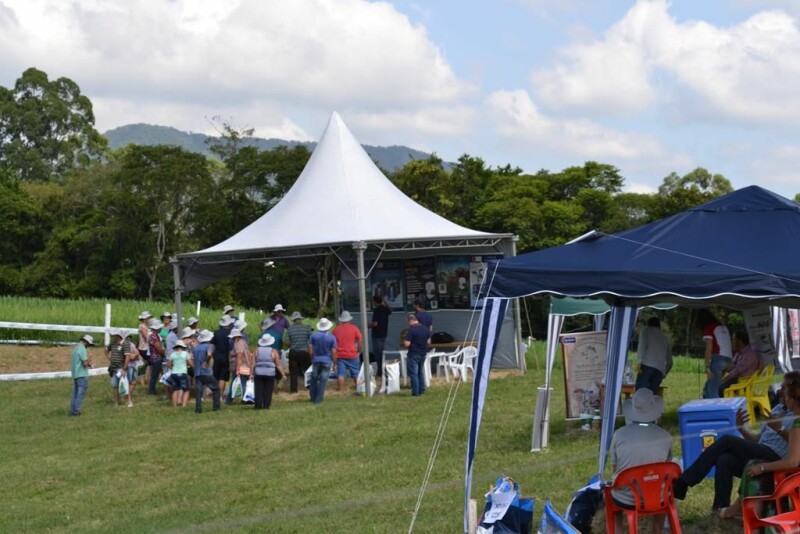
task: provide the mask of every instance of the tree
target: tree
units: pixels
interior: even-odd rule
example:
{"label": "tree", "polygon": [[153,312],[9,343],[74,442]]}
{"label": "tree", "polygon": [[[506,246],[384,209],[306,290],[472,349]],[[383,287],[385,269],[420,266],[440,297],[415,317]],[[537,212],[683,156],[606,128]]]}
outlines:
{"label": "tree", "polygon": [[548,173],[550,184],[549,198],[555,201],[575,199],[581,190],[592,189],[612,194],[620,192],[624,184],[624,179],[617,168],[611,165],[588,161],[581,167],[569,167],[558,173],[552,174]]}
{"label": "tree", "polygon": [[443,165],[443,160],[433,153],[428,158],[410,161],[400,168],[390,177],[394,184],[406,195],[427,209],[437,212],[446,193],[448,174]]}
{"label": "tree", "polygon": [[95,120],[91,101],[81,93],[78,85],[70,79],[63,77],[53,81],[48,80],[47,74],[34,68],[28,68],[17,81],[13,89],[0,87],[0,166],[14,170],[23,180],[44,181],[62,178],[65,170],[87,165],[91,159],[99,157],[106,150],[107,140],[94,129]]}
{"label": "tree", "polygon": [[654,220],[669,216],[702,204],[722,195],[732,192],[733,188],[729,181],[721,174],[712,174],[701,166],[681,177],[674,172],[664,178],[656,196],[658,200],[653,207]]}

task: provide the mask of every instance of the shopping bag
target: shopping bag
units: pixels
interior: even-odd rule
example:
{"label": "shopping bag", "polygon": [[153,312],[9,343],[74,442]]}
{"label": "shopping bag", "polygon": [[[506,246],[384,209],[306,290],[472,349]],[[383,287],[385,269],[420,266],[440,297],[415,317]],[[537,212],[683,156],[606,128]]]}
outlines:
{"label": "shopping bag", "polygon": [[242,399],[242,403],[251,404],[255,402],[254,385],[254,379],[249,379],[246,384],[244,392]]}
{"label": "shopping bag", "polygon": [[383,379],[380,393],[390,394],[400,392],[400,362],[395,362],[385,365]]}
{"label": "shopping bag", "polygon": [[222,395],[224,399],[226,399],[230,398],[231,388],[232,382],[228,381],[230,382],[227,382]]}
{"label": "shopping bag", "polygon": [[231,393],[230,398],[232,399],[241,398],[243,394],[243,390],[242,381],[238,375],[233,381],[231,385]]}
{"label": "shopping bag", "polygon": [[311,376],[312,376],[313,366],[309,366],[309,368],[305,371],[304,376],[305,382],[305,386],[307,389],[310,388]]}
{"label": "shopping bag", "polygon": [[499,477],[494,485],[486,495],[486,504],[477,529],[478,534],[504,534],[508,533],[525,534],[530,534],[532,529],[534,500],[530,498],[521,498],[518,484],[512,479],[508,477]]}
{"label": "shopping bag", "polygon": [[[364,364],[362,363],[357,380],[357,393],[362,394],[366,394],[366,390],[365,371]],[[376,391],[376,383],[374,378],[376,373],[374,364],[370,364],[370,370],[371,368],[370,376],[371,394],[374,394]]]}
{"label": "shopping bag", "polygon": [[171,374],[172,374],[171,370],[167,370],[160,378],[160,382],[164,385],[168,387],[172,387],[171,380]]}
{"label": "shopping bag", "polygon": [[126,375],[123,375],[119,381],[118,391],[120,396],[127,396],[129,389],[129,382]]}

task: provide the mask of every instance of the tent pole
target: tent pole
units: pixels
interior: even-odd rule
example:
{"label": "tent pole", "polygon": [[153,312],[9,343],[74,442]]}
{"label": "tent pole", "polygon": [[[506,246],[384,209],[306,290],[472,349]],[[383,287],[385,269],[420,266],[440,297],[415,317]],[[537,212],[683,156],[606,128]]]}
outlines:
{"label": "tent pole", "polygon": [[[520,347],[522,342],[521,327],[521,317],[519,299],[513,299],[512,305],[514,320],[515,340],[514,349],[517,360],[518,369],[522,370],[525,374],[527,371],[526,354],[521,354]],[[514,235],[511,240],[511,257],[516,257],[516,241],[518,240],[518,236]]]}
{"label": "tent pole", "polygon": [[369,343],[366,292],[366,279],[364,257],[364,253],[367,247],[366,243],[362,241],[352,244],[357,253],[357,261],[360,311],[362,336],[363,342],[364,366],[365,392],[368,398],[372,396],[371,381],[371,373],[369,357]]}
{"label": "tent pole", "polygon": [[174,299],[176,316],[176,324],[180,327],[182,323],[182,293],[181,284],[180,267],[177,259],[173,257],[170,261],[173,267],[174,285]]}

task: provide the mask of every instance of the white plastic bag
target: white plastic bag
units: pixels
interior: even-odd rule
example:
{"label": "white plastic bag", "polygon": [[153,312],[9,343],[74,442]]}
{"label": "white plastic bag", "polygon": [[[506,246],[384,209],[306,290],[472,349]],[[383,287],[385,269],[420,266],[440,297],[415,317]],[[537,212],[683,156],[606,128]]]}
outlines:
{"label": "white plastic bag", "polygon": [[255,402],[254,385],[254,381],[252,378],[247,381],[246,385],[242,399],[242,403],[251,404]]}
{"label": "white plastic bag", "polygon": [[171,370],[167,370],[167,371],[163,373],[160,379],[160,382],[164,385],[169,387],[173,387],[172,386],[170,379],[172,373]]}
{"label": "white plastic bag", "polygon": [[311,376],[312,376],[313,366],[309,366],[309,368],[305,371],[304,376],[305,382],[305,386],[307,389],[310,388]]}
{"label": "white plastic bag", "polygon": [[126,375],[124,373],[119,381],[118,390],[120,396],[127,396],[129,389],[129,382]]}
{"label": "white plastic bag", "polygon": [[[364,364],[362,363],[357,380],[357,393],[361,394],[365,394],[366,392],[365,371]],[[376,391],[376,383],[374,378],[376,373],[374,364],[370,364],[370,376],[371,394],[374,394]]]}
{"label": "white plastic bag", "polygon": [[395,362],[385,365],[384,373],[382,382],[381,393],[392,394],[400,391],[400,362]]}
{"label": "white plastic bag", "polygon": [[243,388],[240,377],[238,375],[233,381],[231,385],[231,399],[241,398],[243,394]]}

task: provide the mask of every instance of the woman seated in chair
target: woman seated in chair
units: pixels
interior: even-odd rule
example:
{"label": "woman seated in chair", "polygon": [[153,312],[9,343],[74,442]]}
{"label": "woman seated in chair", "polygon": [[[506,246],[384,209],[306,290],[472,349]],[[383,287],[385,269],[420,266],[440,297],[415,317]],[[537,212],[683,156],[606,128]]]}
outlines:
{"label": "woman seated in chair", "polygon": [[731,366],[722,376],[718,392],[719,397],[723,397],[724,390],[736,382],[739,378],[748,377],[758,372],[760,365],[760,358],[758,350],[750,344],[748,332],[742,330],[737,330],[733,336],[733,349],[735,352],[733,357]]}

